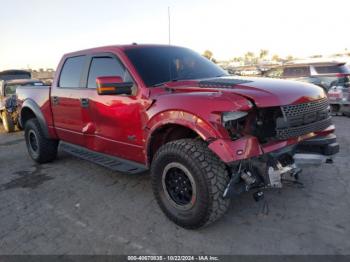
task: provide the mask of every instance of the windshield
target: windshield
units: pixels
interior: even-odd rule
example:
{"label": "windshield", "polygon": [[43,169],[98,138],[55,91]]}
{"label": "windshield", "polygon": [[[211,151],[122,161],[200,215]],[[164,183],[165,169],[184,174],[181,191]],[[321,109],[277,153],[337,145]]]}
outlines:
{"label": "windshield", "polygon": [[131,49],[124,51],[133,64],[146,85],[148,86],[152,86],[166,82],[178,80],[199,79],[208,78],[227,75],[226,71],[225,71],[206,58],[189,49],[185,48],[169,46],[161,46],[153,47],[140,47]]}

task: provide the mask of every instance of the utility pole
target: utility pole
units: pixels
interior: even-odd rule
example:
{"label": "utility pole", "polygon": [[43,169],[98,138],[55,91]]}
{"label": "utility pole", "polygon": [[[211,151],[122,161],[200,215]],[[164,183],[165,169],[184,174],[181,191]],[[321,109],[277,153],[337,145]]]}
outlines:
{"label": "utility pole", "polygon": [[171,25],[170,12],[170,8],[168,5],[168,36],[169,46],[171,43]]}

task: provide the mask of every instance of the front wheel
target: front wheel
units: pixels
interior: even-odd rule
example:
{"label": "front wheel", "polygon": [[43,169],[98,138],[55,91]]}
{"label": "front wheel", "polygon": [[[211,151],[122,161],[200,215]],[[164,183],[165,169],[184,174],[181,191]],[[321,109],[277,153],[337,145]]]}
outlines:
{"label": "front wheel", "polygon": [[43,132],[37,119],[31,119],[26,122],[25,127],[25,138],[28,151],[29,154],[33,160],[39,163],[45,163],[53,161],[57,155],[58,141],[46,138]]}
{"label": "front wheel", "polygon": [[4,128],[7,133],[14,132],[15,130],[15,125],[11,116],[11,114],[9,114],[6,110],[2,112],[1,115],[2,120]]}
{"label": "front wheel", "polygon": [[153,190],[156,199],[159,205],[168,218],[180,226],[190,229],[194,229],[208,225],[223,216],[229,207],[230,199],[224,199],[222,196],[229,181],[229,175],[223,162],[209,150],[207,146],[203,141],[188,139],[183,139],[171,142],[162,146],[156,154],[153,160],[151,169]]}

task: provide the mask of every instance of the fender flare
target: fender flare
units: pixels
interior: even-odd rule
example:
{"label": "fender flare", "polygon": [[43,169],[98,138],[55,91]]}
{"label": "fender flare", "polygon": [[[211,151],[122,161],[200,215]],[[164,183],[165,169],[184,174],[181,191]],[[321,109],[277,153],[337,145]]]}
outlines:
{"label": "fender flare", "polygon": [[160,112],[154,116],[150,119],[146,126],[147,134],[145,151],[147,156],[147,162],[149,163],[150,159],[148,159],[153,134],[155,133],[163,127],[167,125],[171,125],[172,124],[182,126],[192,130],[194,132],[205,141],[208,141],[212,139],[217,139],[218,135],[213,127],[208,123],[203,120],[199,117],[187,112],[170,110],[166,111]]}
{"label": "fender flare", "polygon": [[46,138],[49,138],[49,133],[47,123],[45,118],[39,106],[34,100],[30,99],[27,99],[23,102],[20,113],[19,122],[22,128],[24,128],[24,125],[22,115],[24,110],[27,109],[31,110],[34,114],[39,123],[40,126]]}

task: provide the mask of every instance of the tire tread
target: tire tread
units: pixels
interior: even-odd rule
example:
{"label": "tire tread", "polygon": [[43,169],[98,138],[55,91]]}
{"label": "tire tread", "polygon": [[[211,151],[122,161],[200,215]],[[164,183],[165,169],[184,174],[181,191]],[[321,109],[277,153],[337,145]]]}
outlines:
{"label": "tire tread", "polygon": [[[208,208],[203,208],[201,216],[203,219],[196,225],[189,225],[181,224],[181,226],[189,229],[193,229],[209,225],[223,216],[229,208],[230,203],[230,199],[224,199],[222,196],[225,189],[229,181],[229,177],[225,165],[208,147],[204,141],[196,139],[180,139],[168,143],[164,145],[159,149],[154,158],[152,164],[152,179],[153,191],[157,190],[157,182],[154,175],[153,175],[156,171],[153,164],[161,157],[165,154],[174,154],[185,155],[190,158],[193,166],[199,166],[201,170],[200,171],[205,177],[209,192],[209,199]],[[176,223],[179,224],[175,217],[169,217],[169,215],[160,203],[161,200],[158,193],[157,195],[155,191],[156,200],[167,216]]]}

